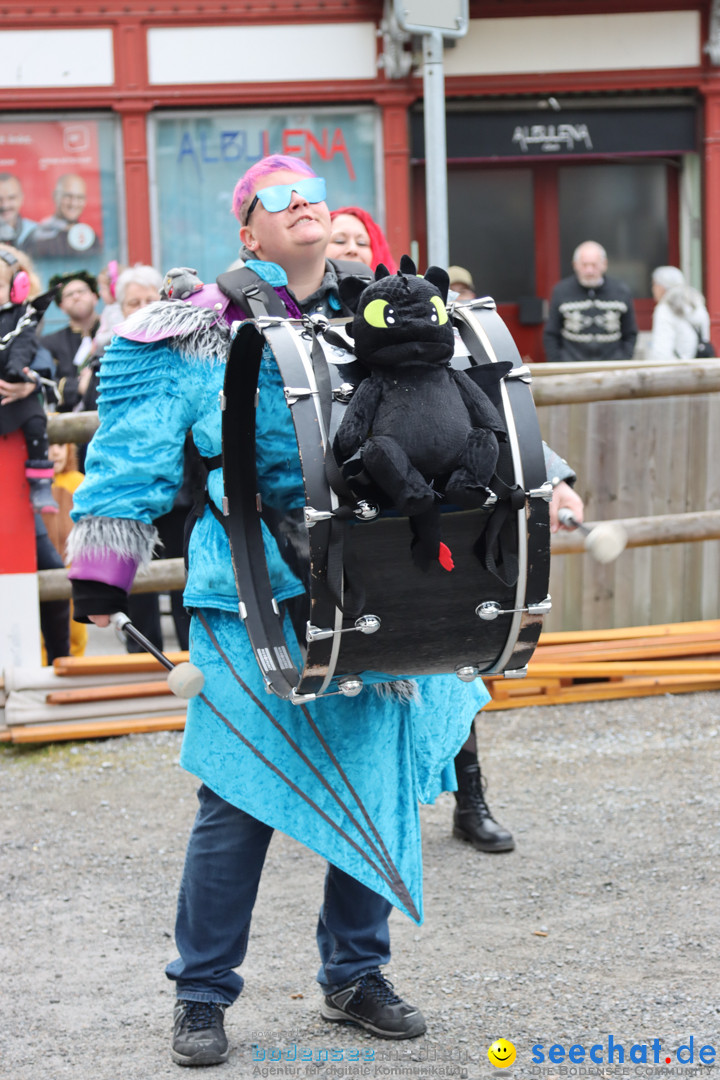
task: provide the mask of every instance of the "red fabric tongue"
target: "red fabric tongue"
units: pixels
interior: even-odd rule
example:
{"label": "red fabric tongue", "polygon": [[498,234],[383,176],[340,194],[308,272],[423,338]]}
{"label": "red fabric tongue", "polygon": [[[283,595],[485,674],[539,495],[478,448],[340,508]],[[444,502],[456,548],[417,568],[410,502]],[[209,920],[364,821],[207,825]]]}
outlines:
{"label": "red fabric tongue", "polygon": [[454,568],[454,563],[450,549],[442,542],[440,542],[439,547],[438,559],[441,565],[446,570],[451,572]]}

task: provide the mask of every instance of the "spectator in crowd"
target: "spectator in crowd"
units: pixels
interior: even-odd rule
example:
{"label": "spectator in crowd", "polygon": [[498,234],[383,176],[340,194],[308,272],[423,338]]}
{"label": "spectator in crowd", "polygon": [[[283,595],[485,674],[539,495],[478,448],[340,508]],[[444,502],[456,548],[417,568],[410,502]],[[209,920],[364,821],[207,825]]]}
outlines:
{"label": "spectator in crowd", "polygon": [[[51,542],[61,559],[65,558],[67,540],[72,527],[70,515],[72,509],[74,492],[83,480],[83,474],[78,467],[77,451],[74,444],[60,444],[50,443],[49,456],[54,468],[53,492],[58,508],[58,513],[44,519],[47,532]],[[69,655],[76,656],[84,655],[87,644],[88,635],[87,626],[72,619],[72,604],[70,610],[70,626]]]}
{"label": "spectator in crowd", "polygon": [[28,247],[34,257],[47,258],[75,257],[79,254],[93,254],[99,250],[98,240],[91,226],[80,221],[87,202],[87,185],[84,177],[74,173],[67,173],[58,178],[53,191],[55,211],[52,215],[40,221],[28,242]]}
{"label": "spectator in crowd", "polygon": [[608,260],[604,247],[593,241],[585,241],[576,248],[572,262],[574,273],[558,283],[553,290],[550,302],[549,314],[543,337],[547,362],[630,360],[633,355],[637,334],[637,328],[632,297],[629,289],[624,283],[606,274]]}
{"label": "spectator in crowd", "polygon": [[476,298],[476,291],[472,276],[468,270],[460,266],[450,266],[448,269],[448,274],[450,278],[450,290],[455,293],[457,301],[464,301]]}
{"label": "spectator in crowd", "polygon": [[653,360],[689,359],[704,355],[715,355],[701,349],[709,342],[710,320],[704,298],[700,292],[686,284],[684,275],[679,268],[672,266],[662,266],[655,269],[652,275],[652,294],[656,304],[653,312],[652,331],[646,359]]}
{"label": "spectator in crowd", "polygon": [[[52,664],[56,658],[70,655],[71,602],[67,600],[40,601],[40,626],[47,664]],[[51,541],[46,525],[48,517],[39,513],[34,513],[37,562],[38,571],[64,569],[64,561]]]}
{"label": "spectator in crowd", "polygon": [[[468,739],[455,758],[455,769],[458,786],[455,796],[456,803],[453,821],[453,832],[456,837],[470,842],[478,850],[493,852],[510,851],[515,846],[512,834],[494,819],[485,799],[485,782],[481,774],[477,752],[475,724],[473,719]],[[356,207],[345,207],[331,213],[332,230],[326,254],[331,258],[361,261],[373,269],[381,262],[394,273],[397,268],[384,233],[368,212]],[[467,278],[471,280],[467,271],[463,271]]]}
{"label": "spectator in crowd", "polygon": [[[43,398],[36,373],[31,370],[39,345],[36,330],[37,320],[51,300],[47,295],[38,300],[38,310],[29,302],[39,291],[39,284],[26,254],[6,244],[0,244],[0,384],[4,407],[0,411],[0,435],[21,430],[27,447],[26,476],[29,485],[31,502],[35,511],[58,512],[52,492],[53,467],[48,457],[47,424]],[[12,393],[13,385],[23,389]]]}
{"label": "spectator in crowd", "polygon": [[79,384],[80,375],[96,352],[94,340],[100,325],[100,320],[97,310],[99,298],[99,289],[96,277],[86,270],[78,270],[52,276],[49,287],[55,290],[55,303],[68,318],[68,325],[60,330],[42,337],[42,343],[47,347],[54,359],[60,400],[57,411],[73,411],[79,405],[89,382],[91,372],[85,376],[83,388]]}
{"label": "spectator in crowd", "polygon": [[[36,487],[30,491],[35,505],[34,518],[37,564],[38,570],[63,569],[63,561],[50,540],[45,522],[58,514],[58,506],[52,495],[51,485],[54,469],[48,454],[45,412],[37,378],[39,349],[32,320],[19,334],[5,341],[6,365],[2,370],[4,377],[0,378],[0,434],[6,434],[23,427],[28,439],[28,423],[30,439],[37,436],[45,448],[42,472],[49,474],[29,479]],[[50,301],[49,293],[40,295],[40,284],[27,254],[4,244],[0,244],[0,340],[17,330],[17,307],[27,309],[27,303],[16,304],[11,296],[15,287],[27,290],[25,299],[34,301],[33,306],[39,316]],[[69,654],[70,603],[66,600],[40,602],[40,624],[48,662]],[[16,378],[12,367],[19,362],[22,378]],[[11,364],[10,353],[16,352]],[[39,507],[46,511],[45,519]]]}
{"label": "spectator in crowd", "polygon": [[327,250],[328,258],[355,261],[361,261],[374,270],[380,263],[384,264],[391,273],[395,273],[398,268],[392,254],[387,240],[381,228],[368,212],[358,207],[351,206],[340,208],[331,212],[331,235]]}
{"label": "spectator in crowd", "polygon": [[100,317],[100,325],[95,338],[95,345],[98,350],[106,348],[110,343],[114,329],[123,319],[122,309],[117,299],[116,293],[117,281],[122,269],[116,260],[111,260],[99,273],[97,277],[100,297],[104,305]]}
{"label": "spectator in crowd", "polygon": [[114,292],[116,300],[117,314],[111,314],[112,326],[108,332],[103,331],[101,316],[100,327],[94,337],[92,352],[79,377],[78,390],[81,397],[82,409],[93,411],[97,408],[97,394],[98,372],[102,355],[106,346],[110,342],[114,329],[137,310],[160,299],[159,289],[162,282],[162,275],[152,266],[139,264],[121,271],[114,283]]}
{"label": "spectator in crowd", "polygon": [[6,172],[0,172],[0,241],[21,249],[32,235],[37,223],[22,216],[21,211],[24,199],[24,194],[21,182],[17,176]]}

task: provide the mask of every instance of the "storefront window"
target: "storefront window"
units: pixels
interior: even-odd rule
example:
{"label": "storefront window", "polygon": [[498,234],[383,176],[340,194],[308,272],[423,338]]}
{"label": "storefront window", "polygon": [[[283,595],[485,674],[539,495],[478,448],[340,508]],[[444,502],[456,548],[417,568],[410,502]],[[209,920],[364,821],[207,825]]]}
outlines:
{"label": "storefront window", "polygon": [[85,268],[96,274],[109,260],[121,258],[118,129],[115,119],[76,115],[62,120],[47,118],[16,118],[0,120],[0,240],[23,250],[31,255],[44,287],[52,274]]}
{"label": "storefront window", "polygon": [[382,220],[377,174],[379,125],[374,109],[316,110],[309,112],[252,111],[227,113],[167,115],[150,120],[155,262],[162,271],[175,265],[191,265],[205,280],[213,280],[239,256],[238,222],[231,213],[231,198],[237,180],[255,161],[272,152],[300,157],[327,180],[329,208],[350,204],[361,206]]}
{"label": "storefront window", "polygon": [[564,166],[559,169],[558,193],[562,273],[571,274],[572,253],[579,243],[589,239],[599,241],[607,251],[611,274],[625,282],[636,297],[649,297],[652,270],[668,262],[668,215],[667,164],[649,161],[644,163],[589,164]]}
{"label": "storefront window", "polygon": [[531,168],[452,168],[448,176],[449,234],[450,263],[469,269],[479,294],[492,296],[498,303],[515,302],[521,297],[535,294],[533,215],[533,185]]}

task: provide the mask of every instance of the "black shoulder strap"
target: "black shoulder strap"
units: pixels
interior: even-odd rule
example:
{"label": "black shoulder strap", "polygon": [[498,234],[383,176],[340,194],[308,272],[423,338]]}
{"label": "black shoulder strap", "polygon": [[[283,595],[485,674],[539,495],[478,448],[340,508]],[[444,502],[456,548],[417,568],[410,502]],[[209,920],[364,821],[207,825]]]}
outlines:
{"label": "black shoulder strap", "polygon": [[356,277],[369,282],[374,281],[374,275],[372,270],[364,263],[358,260],[342,260],[328,259],[335,269],[339,281],[347,277]]}
{"label": "black shoulder strap", "polygon": [[227,296],[251,318],[259,318],[265,316],[288,318],[286,306],[272,287],[247,266],[218,275],[217,284],[221,291]]}

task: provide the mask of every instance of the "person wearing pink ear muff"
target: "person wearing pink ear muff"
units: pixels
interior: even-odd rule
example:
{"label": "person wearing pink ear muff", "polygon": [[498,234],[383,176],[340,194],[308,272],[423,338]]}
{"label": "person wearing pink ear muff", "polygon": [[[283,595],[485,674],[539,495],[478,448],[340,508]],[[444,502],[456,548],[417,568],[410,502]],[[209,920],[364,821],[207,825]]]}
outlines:
{"label": "person wearing pink ear muff", "polygon": [[26,476],[29,482],[31,502],[34,510],[57,512],[57,504],[52,493],[54,471],[49,456],[46,416],[36,378],[30,367],[39,346],[36,330],[37,323],[53,297],[47,294],[29,303],[30,294],[38,291],[31,263],[23,253],[6,244],[0,244],[0,434],[9,434],[18,429],[22,430],[27,446]]}

